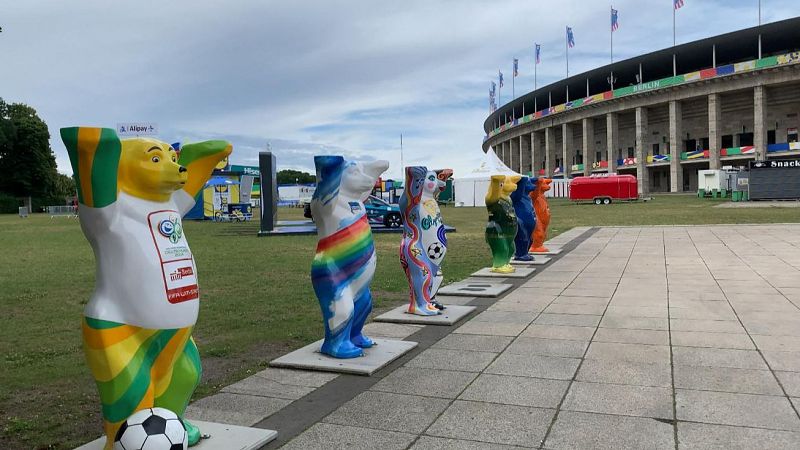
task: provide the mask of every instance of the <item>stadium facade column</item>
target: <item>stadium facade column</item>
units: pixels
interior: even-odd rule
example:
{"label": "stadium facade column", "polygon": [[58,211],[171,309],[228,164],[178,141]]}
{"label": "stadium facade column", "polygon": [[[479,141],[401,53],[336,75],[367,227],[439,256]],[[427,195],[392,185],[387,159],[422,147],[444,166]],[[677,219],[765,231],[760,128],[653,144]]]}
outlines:
{"label": "stadium facade column", "polygon": [[619,122],[617,113],[608,113],[606,116],[606,129],[607,151],[608,173],[612,173],[616,172],[617,166],[617,162],[616,153],[619,146]]}
{"label": "stadium facade column", "polygon": [[582,145],[584,156],[583,158],[584,168],[583,172],[584,176],[589,176],[592,172],[592,167],[595,158],[594,143],[594,118],[584,118],[582,122]]}
{"label": "stadium facade column", "polygon": [[555,130],[552,126],[545,128],[545,176],[549,178],[553,177],[553,170],[555,166]]}
{"label": "stadium facade column", "polygon": [[503,163],[503,164],[507,164],[506,155],[506,149],[505,151],[506,146],[506,142],[504,140],[500,145],[500,154],[498,155]]}
{"label": "stadium facade column", "polygon": [[562,160],[564,179],[567,179],[570,174],[575,152],[574,145],[574,136],[572,124],[568,123],[564,123],[562,126]]}
{"label": "stadium facade column", "polygon": [[649,175],[647,171],[646,160],[647,154],[646,147],[648,144],[648,111],[646,107],[637,107],[635,111],[636,125],[636,149],[635,151],[637,172],[638,190],[640,195],[645,195],[649,193]]}
{"label": "stadium facade column", "polygon": [[532,176],[537,177],[538,167],[541,163],[541,159],[537,153],[540,152],[540,145],[538,141],[538,136],[535,131],[530,133],[530,150],[531,172]]}
{"label": "stadium facade column", "polygon": [[530,171],[532,173],[532,149],[531,135],[524,134],[519,137],[520,147],[520,173],[525,174]]}
{"label": "stadium facade column", "polygon": [[713,93],[708,95],[708,107],[709,151],[709,168],[713,170],[717,170],[721,168],[720,158],[721,148],[721,99],[718,93]]}
{"label": "stadium facade column", "polygon": [[761,161],[766,160],[767,148],[767,131],[766,127],[767,109],[767,94],[766,89],[762,84],[754,87],[754,143],[756,155],[756,160]]}
{"label": "stadium facade column", "polygon": [[683,140],[682,113],[682,105],[680,101],[669,101],[669,134],[670,156],[670,192],[683,192],[683,172],[680,157]]}
{"label": "stadium facade column", "polygon": [[516,138],[512,138],[508,141],[509,145],[509,162],[508,166],[514,171],[519,173],[519,140]]}

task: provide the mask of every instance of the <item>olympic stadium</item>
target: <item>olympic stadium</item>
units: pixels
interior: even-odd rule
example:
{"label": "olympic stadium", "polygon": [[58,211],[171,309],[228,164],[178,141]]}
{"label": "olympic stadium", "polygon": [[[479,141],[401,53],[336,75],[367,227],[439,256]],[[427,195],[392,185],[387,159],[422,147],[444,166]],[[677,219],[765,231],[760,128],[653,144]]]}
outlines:
{"label": "olympic stadium", "polygon": [[485,120],[483,150],[492,149],[507,166],[520,173],[557,178],[569,178],[600,173],[634,174],[637,178],[640,195],[655,192],[695,192],[698,185],[698,170],[745,166],[751,161],[799,156],[798,128],[800,124],[800,21],[798,17],[716,36],[664,49],[600,67],[539,88],[502,105]]}

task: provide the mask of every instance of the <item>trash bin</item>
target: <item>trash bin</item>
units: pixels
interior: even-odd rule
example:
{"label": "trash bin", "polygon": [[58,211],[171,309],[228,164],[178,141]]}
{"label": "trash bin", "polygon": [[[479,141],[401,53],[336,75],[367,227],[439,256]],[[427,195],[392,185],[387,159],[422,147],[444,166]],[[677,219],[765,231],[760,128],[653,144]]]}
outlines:
{"label": "trash bin", "polygon": [[741,192],[739,191],[733,191],[732,194],[731,198],[733,202],[739,202],[741,198]]}

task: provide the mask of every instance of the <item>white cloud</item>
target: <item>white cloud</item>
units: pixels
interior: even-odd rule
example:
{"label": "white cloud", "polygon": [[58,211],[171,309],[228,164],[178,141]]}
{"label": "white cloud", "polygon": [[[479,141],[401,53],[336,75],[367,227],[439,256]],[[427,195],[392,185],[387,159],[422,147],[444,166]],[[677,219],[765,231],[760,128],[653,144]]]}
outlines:
{"label": "white cloud", "polygon": [[[489,84],[501,67],[508,83],[502,97],[510,97],[511,58],[520,57],[522,74],[516,81],[518,95],[533,88],[532,48],[535,41],[544,45],[538,79],[540,86],[564,77],[564,26],[573,26],[577,46],[570,52],[570,73],[575,74],[608,62],[608,5],[602,2],[569,0],[483,2],[476,0],[377,2],[364,1],[266,2],[254,0],[221,3],[208,1],[68,2],[2,0],[0,96],[34,106],[50,127],[60,171],[71,172],[57,129],[78,124],[111,126],[122,121],[158,121],[165,141],[225,138],[234,142],[233,162],[253,163],[269,141],[281,167],[312,169],[314,154],[338,152],[354,158],[382,158],[391,160],[390,176],[399,176],[399,134],[404,134],[405,162],[468,171],[479,161]],[[672,12],[669,0],[618,0],[613,6],[620,11],[620,28],[614,37],[616,60],[665,47],[672,44]],[[678,14],[678,42],[686,42],[756,24],[756,1],[688,0]],[[796,15],[796,0],[770,0],[764,10],[764,22]]]}

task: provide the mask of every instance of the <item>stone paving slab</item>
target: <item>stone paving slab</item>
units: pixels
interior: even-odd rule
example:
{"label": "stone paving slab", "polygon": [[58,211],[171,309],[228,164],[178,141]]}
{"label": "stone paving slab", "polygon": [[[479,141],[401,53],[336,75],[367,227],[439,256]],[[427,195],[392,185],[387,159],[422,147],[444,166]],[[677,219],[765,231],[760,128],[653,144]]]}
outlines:
{"label": "stone paving slab", "polygon": [[373,319],[378,322],[403,323],[422,325],[435,325],[450,326],[461,320],[474,311],[477,308],[473,306],[448,305],[445,310],[441,311],[441,314],[430,316],[423,316],[407,313],[408,305],[403,305],[378,316]]}
{"label": "stone paving slab", "polygon": [[270,416],[292,402],[293,400],[222,392],[211,396],[203,398],[189,405],[184,413],[189,420],[194,420],[223,423],[228,425],[251,426]]}
{"label": "stone paving slab", "polygon": [[628,449],[633,450],[646,449],[651,450],[667,449],[671,450],[675,448],[672,425],[649,418],[633,417],[566,411],[562,411],[557,418],[546,444],[546,449],[610,449],[619,450]]}
{"label": "stone paving slab", "polygon": [[334,449],[371,450],[377,448],[384,450],[402,450],[408,447],[416,438],[415,434],[386,431],[353,426],[324,423],[317,423],[300,435],[281,448],[287,450],[327,450]]}
{"label": "stone paving slab", "polygon": [[319,352],[322,340],[313,343],[270,362],[271,366],[297,369],[314,370],[341,373],[348,373],[362,375],[370,375],[411,350],[417,346],[416,342],[392,340],[378,338],[374,339],[376,345],[364,350],[364,356],[356,358],[342,359],[330,357]]}
{"label": "stone paving slab", "polygon": [[471,276],[474,277],[499,278],[527,278],[533,274],[537,269],[530,267],[516,267],[514,272],[508,273],[499,273],[491,271],[491,268],[487,267],[474,272]]}
{"label": "stone paving slab", "polygon": [[357,424],[362,427],[381,430],[413,433],[420,434],[447,408],[449,401],[445,399],[371,391],[367,391],[360,394],[325,418],[323,422],[341,425],[350,425]]}

